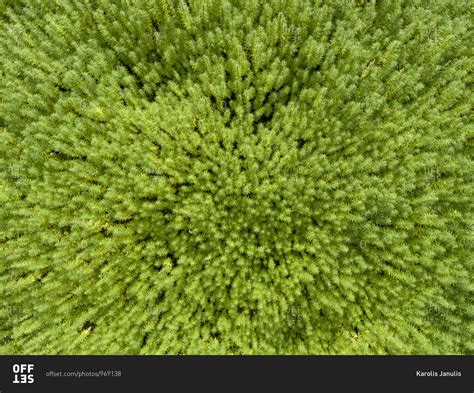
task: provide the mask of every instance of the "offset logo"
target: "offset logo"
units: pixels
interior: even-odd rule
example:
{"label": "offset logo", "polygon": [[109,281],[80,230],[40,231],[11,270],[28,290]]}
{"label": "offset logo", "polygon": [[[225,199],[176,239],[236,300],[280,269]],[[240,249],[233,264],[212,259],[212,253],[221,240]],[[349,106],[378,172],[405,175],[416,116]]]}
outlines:
{"label": "offset logo", "polygon": [[14,375],[13,382],[15,384],[21,383],[22,384],[29,384],[34,383],[34,377],[33,373],[34,365],[32,364],[14,364],[13,367],[13,371]]}

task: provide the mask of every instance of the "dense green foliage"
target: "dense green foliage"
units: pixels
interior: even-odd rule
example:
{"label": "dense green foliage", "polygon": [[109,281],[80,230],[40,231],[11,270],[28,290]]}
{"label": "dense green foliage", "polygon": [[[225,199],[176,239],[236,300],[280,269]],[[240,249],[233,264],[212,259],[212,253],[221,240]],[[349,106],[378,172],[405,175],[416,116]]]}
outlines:
{"label": "dense green foliage", "polygon": [[472,250],[472,77],[472,14],[468,0],[417,1],[280,1],[235,0],[213,1],[5,0],[1,2],[0,165],[0,353],[247,353],[393,353],[473,353]]}

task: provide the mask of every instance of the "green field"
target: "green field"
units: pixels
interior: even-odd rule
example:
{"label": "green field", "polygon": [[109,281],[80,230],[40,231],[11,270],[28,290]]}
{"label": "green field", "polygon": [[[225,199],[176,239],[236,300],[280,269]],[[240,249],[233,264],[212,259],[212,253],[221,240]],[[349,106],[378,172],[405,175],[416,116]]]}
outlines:
{"label": "green field", "polygon": [[360,1],[154,0],[1,0],[0,16],[0,354],[474,354],[473,267],[473,25],[472,2],[461,0]]}

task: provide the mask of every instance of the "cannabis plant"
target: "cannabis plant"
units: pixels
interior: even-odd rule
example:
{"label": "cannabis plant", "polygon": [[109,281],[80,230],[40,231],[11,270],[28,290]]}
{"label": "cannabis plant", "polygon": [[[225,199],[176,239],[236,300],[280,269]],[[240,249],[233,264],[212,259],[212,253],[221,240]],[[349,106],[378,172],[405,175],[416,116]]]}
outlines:
{"label": "cannabis plant", "polygon": [[5,0],[1,1],[0,159],[0,353],[27,354],[356,354],[473,353],[472,250],[472,109],[473,103],[472,10],[469,0],[356,1],[352,0],[187,0]]}

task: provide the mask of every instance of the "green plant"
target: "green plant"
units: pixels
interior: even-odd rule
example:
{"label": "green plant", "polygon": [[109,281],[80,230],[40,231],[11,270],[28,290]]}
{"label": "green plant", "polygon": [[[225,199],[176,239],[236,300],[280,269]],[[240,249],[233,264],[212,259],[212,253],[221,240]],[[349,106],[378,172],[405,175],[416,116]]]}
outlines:
{"label": "green plant", "polygon": [[185,1],[27,0],[2,2],[0,109],[0,228],[1,353],[272,353],[393,353],[472,353],[472,116],[472,37],[469,2],[460,0],[420,1]]}

